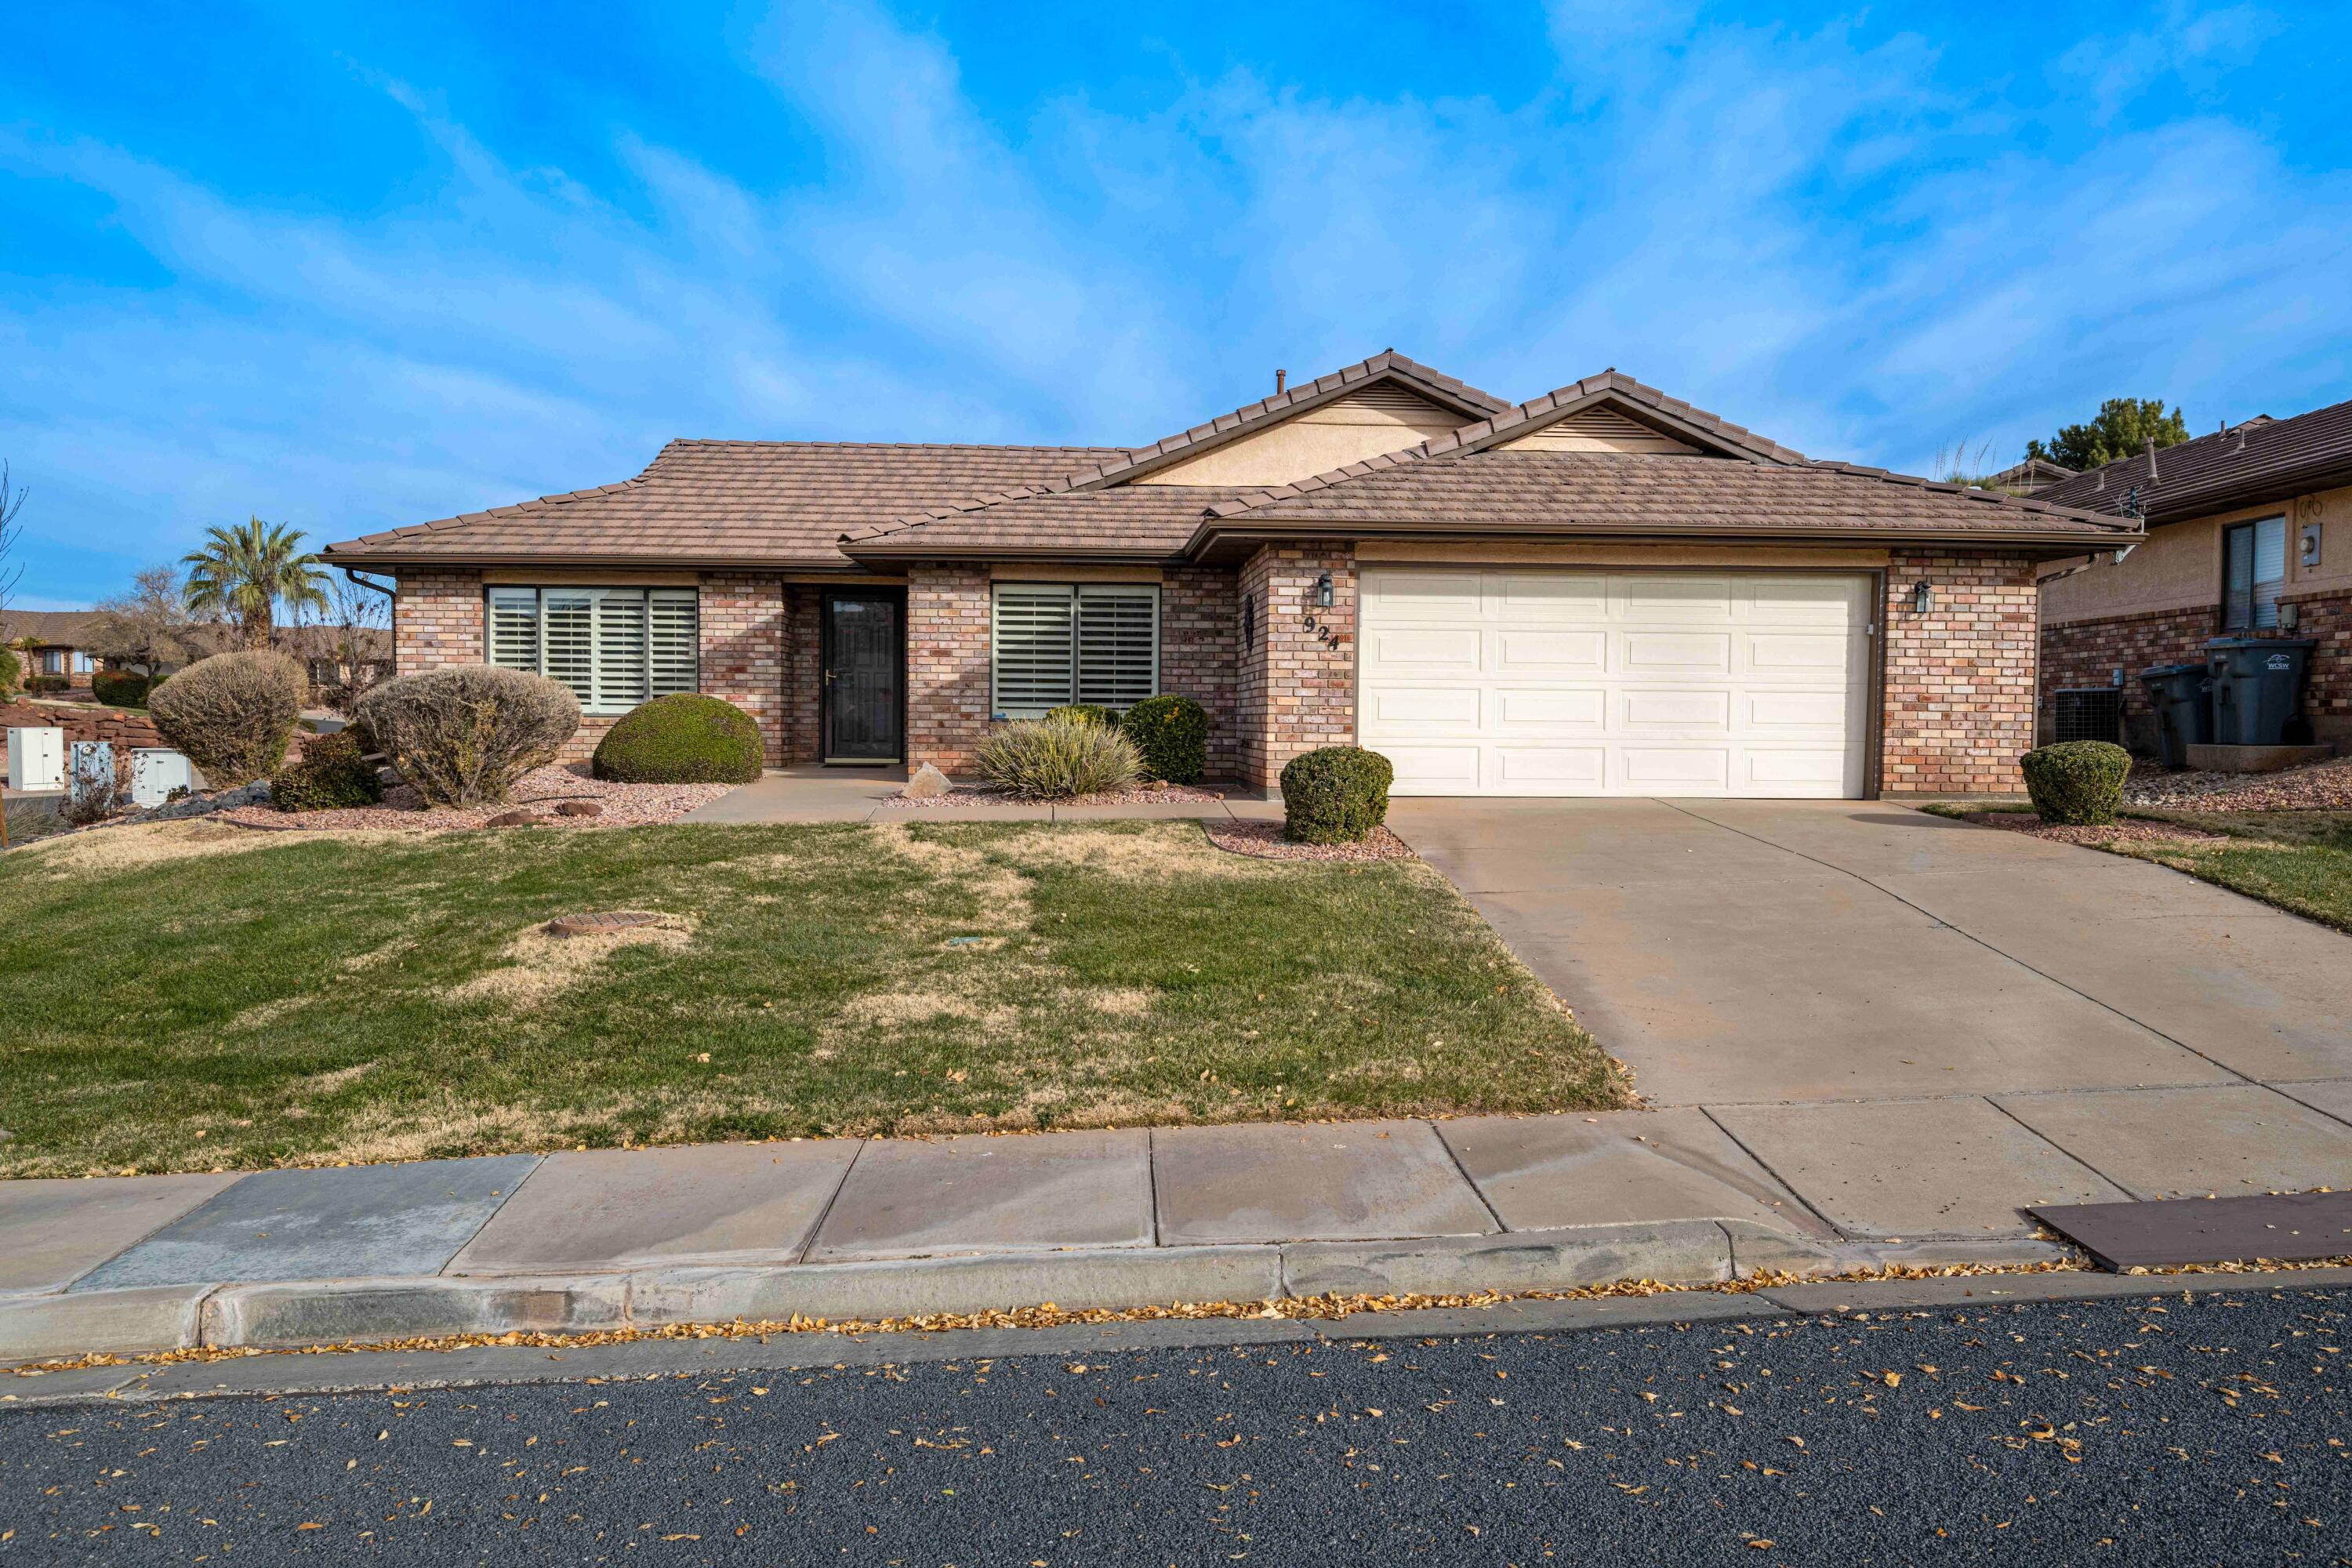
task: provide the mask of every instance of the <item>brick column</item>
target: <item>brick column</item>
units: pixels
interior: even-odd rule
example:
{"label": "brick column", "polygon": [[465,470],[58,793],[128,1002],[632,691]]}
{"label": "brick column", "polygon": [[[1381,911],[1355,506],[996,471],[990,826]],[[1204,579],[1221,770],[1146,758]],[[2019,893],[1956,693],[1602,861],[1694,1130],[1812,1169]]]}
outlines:
{"label": "brick column", "polygon": [[1207,772],[1213,778],[1238,778],[1242,772],[1241,740],[1244,726],[1236,708],[1236,658],[1240,635],[1238,576],[1232,568],[1187,566],[1170,569],[1164,575],[1160,598],[1159,690],[1187,697],[1202,704],[1209,715]]}
{"label": "brick column", "polygon": [[780,576],[708,572],[701,576],[698,616],[700,692],[724,700],[750,714],[761,725],[765,764],[777,767],[785,760],[788,718],[785,689],[787,634],[785,591]]}
{"label": "brick column", "polygon": [[991,695],[989,576],[984,565],[917,562],[909,566],[907,596],[907,751],[909,768],[928,763],[950,774],[972,773],[978,747],[988,730]]}
{"label": "brick column", "polygon": [[[1883,614],[1885,668],[1882,790],[1888,795],[2016,793],[2023,788],[2016,759],[2034,744],[2039,595],[2032,560],[1994,554],[1917,550],[1893,552]],[[1914,589],[1924,579],[1934,588],[1934,606],[1924,614],[1912,609]]]}
{"label": "brick column", "polygon": [[408,569],[398,574],[393,608],[395,674],[403,675],[484,661],[483,590],[480,572],[472,570]]}
{"label": "brick column", "polygon": [[[1237,706],[1242,716],[1241,763],[1243,780],[1265,787],[1277,786],[1282,768],[1291,758],[1321,746],[1354,743],[1357,582],[1352,543],[1263,546],[1242,569],[1238,585],[1245,604],[1254,604],[1255,638],[1237,661]],[[1333,579],[1334,603],[1328,610],[1316,605],[1318,578],[1327,572]]]}

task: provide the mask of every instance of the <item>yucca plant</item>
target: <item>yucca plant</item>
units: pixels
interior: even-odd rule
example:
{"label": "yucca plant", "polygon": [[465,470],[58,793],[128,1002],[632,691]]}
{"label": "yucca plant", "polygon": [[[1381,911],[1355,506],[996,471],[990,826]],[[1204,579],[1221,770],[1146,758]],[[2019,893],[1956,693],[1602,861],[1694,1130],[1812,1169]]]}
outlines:
{"label": "yucca plant", "polygon": [[1136,780],[1142,765],[1135,745],[1115,730],[1087,720],[1049,717],[1044,720],[1014,721],[992,732],[981,744],[977,763],[983,776],[1018,796],[1037,799],[1063,799],[1120,789]]}

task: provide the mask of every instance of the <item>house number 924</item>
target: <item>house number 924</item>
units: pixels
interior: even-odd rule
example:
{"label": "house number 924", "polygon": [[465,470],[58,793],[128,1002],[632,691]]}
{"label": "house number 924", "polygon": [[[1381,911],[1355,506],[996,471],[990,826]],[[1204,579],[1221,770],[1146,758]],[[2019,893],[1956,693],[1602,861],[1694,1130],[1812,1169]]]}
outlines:
{"label": "house number 924", "polygon": [[1302,626],[1325,646],[1336,648],[1340,641],[1340,634],[1337,628],[1318,621],[1315,615],[1310,612],[1301,616]]}

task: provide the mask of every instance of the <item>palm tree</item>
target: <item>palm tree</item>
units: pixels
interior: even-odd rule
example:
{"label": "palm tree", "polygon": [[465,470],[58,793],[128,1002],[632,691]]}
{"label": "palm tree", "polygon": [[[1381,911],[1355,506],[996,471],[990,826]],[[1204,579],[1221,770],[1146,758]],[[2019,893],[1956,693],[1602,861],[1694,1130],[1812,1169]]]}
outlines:
{"label": "palm tree", "polygon": [[208,528],[205,547],[182,558],[189,569],[185,590],[189,611],[198,615],[224,616],[237,622],[245,647],[257,649],[268,646],[278,600],[295,610],[325,606],[324,573],[317,554],[299,550],[303,533],[282,525],[266,526],[256,516],[241,526]]}

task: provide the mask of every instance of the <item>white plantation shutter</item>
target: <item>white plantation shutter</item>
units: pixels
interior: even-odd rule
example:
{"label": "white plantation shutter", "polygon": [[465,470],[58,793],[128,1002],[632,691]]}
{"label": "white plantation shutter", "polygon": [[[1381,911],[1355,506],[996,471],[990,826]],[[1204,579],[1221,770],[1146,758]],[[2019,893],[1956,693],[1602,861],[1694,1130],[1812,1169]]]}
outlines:
{"label": "white plantation shutter", "polygon": [[651,696],[695,692],[698,688],[698,594],[692,589],[653,590],[648,594],[650,687]]}
{"label": "white plantation shutter", "polygon": [[698,600],[696,589],[501,587],[488,589],[486,608],[487,663],[545,675],[569,688],[591,714],[622,714],[652,696],[698,690]]}
{"label": "white plantation shutter", "polygon": [[594,591],[583,589],[550,589],[541,592],[542,660],[540,673],[570,688],[585,710],[594,707]]}
{"label": "white plantation shutter", "polygon": [[1156,693],[1158,663],[1158,589],[1149,585],[1088,585],[1078,587],[1078,700],[1121,710]]}
{"label": "white plantation shutter", "polygon": [[993,623],[994,661],[994,711],[1009,717],[1032,717],[1074,700],[1076,669],[1076,598],[1068,586],[1007,584],[996,587]]}
{"label": "white plantation shutter", "polygon": [[537,673],[541,667],[539,594],[535,588],[490,588],[488,604],[488,662],[499,667]]}

